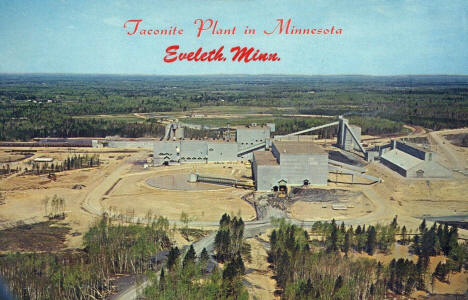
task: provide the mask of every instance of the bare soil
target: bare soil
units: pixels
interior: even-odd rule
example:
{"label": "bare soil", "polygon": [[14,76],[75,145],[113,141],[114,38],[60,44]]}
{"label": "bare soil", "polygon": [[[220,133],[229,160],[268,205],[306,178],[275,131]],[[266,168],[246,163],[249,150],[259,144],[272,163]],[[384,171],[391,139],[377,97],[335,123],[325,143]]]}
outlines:
{"label": "bare soil", "polygon": [[0,231],[0,251],[15,251],[38,252],[47,252],[56,251],[65,248],[65,236],[70,232],[70,228],[55,222],[47,221],[49,222],[43,222],[31,225],[24,225],[13,228]]}

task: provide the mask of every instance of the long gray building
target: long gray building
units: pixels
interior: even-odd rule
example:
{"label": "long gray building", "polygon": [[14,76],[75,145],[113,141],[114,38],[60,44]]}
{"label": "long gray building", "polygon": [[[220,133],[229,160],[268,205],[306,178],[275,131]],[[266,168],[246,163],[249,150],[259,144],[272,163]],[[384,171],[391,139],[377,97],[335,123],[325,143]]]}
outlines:
{"label": "long gray building", "polygon": [[164,165],[184,163],[196,163],[219,162],[223,162],[238,161],[238,146],[236,142],[228,142],[216,140],[180,140],[176,141],[158,141],[154,143],[154,165]]}
{"label": "long gray building", "polygon": [[265,149],[270,143],[270,136],[274,129],[274,124],[268,124],[264,126],[258,126],[254,125],[241,127],[236,130],[236,141],[218,140],[189,140],[182,137],[177,138],[175,135],[170,133],[173,128],[168,126],[168,134],[169,140],[153,141],[154,153],[154,165],[164,165],[184,163],[230,162],[241,160],[251,160],[253,149]]}
{"label": "long gray building", "polygon": [[311,142],[285,141],[273,141],[271,151],[256,151],[253,155],[252,167],[254,180],[258,191],[266,191],[277,190],[287,185],[289,186],[314,185],[327,185],[328,177],[328,153],[315,143]]}
{"label": "long gray building", "polygon": [[391,150],[384,152],[380,157],[381,163],[403,176],[409,178],[443,178],[452,177],[452,172],[434,160],[435,158],[435,153],[429,150],[398,141],[393,141],[392,143]]}

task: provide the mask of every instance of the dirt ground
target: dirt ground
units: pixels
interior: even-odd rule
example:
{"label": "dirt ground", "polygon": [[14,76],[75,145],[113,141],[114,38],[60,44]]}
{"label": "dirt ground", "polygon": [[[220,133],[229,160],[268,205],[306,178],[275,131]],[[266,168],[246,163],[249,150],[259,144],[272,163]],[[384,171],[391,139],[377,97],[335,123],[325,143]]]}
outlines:
{"label": "dirt ground", "polygon": [[249,293],[249,299],[280,299],[274,293],[276,289],[276,281],[271,277],[274,275],[272,269],[268,268],[267,256],[267,252],[264,246],[264,242],[268,240],[268,236],[265,234],[255,238],[246,239],[251,246],[252,262],[245,262],[246,274],[244,277],[248,284],[246,285]]}
{"label": "dirt ground", "polygon": [[[349,192],[350,196],[343,197],[338,201],[328,201],[324,202],[318,201],[314,202],[302,201],[298,201],[291,205],[289,212],[290,216],[298,220],[307,221],[319,221],[329,220],[334,218],[337,220],[343,220],[352,218],[355,219],[375,211],[375,205],[364,194],[359,191],[359,188],[350,187],[342,189]],[[340,204],[349,207],[345,210],[332,210],[332,204]],[[334,191],[336,187],[330,186],[325,188],[319,188],[325,190]]]}
{"label": "dirt ground", "polygon": [[0,252],[15,251],[56,251],[65,248],[65,236],[69,233],[70,229],[62,222],[51,221],[53,222],[44,222],[31,225],[25,225],[0,231]]}
{"label": "dirt ground", "polygon": [[255,218],[255,211],[249,204],[240,198],[250,191],[227,187],[210,190],[192,190],[186,191],[180,190],[158,189],[147,184],[147,179],[157,176],[166,176],[176,174],[189,174],[194,171],[206,175],[235,178],[239,179],[248,174],[247,166],[240,164],[222,165],[218,164],[208,164],[204,165],[187,165],[171,168],[160,167],[138,174],[128,174],[120,180],[102,202],[103,207],[114,212],[125,213],[134,210],[135,216],[144,217],[150,210],[153,214],[165,216],[171,220],[179,220],[182,212],[186,212],[193,221],[211,221],[218,222],[223,213],[239,214],[245,220],[251,220]]}
{"label": "dirt ground", "polygon": [[[71,232],[84,233],[95,221],[100,213],[109,209],[125,213],[131,211],[142,218],[151,210],[153,215],[164,216],[172,220],[179,220],[182,211],[187,213],[191,220],[218,222],[223,213],[240,214],[245,221],[255,218],[255,210],[240,198],[249,191],[227,187],[217,190],[197,191],[178,191],[158,189],[145,184],[145,180],[151,177],[170,174],[188,174],[197,170],[200,174],[242,179],[251,174],[249,166],[242,164],[219,164],[174,166],[169,168],[156,168],[144,169],[140,162],[148,158],[149,151],[131,152],[124,151],[119,152],[114,149],[100,149],[36,148],[37,152],[31,157],[12,163],[22,167],[29,166],[28,162],[37,157],[53,157],[55,161],[61,161],[72,155],[99,153],[102,164],[98,167],[56,173],[56,181],[48,179],[46,175],[22,175],[16,174],[0,178],[0,190],[5,203],[0,206],[0,229],[9,228],[21,223],[31,224],[47,220],[44,199],[56,196],[65,198],[66,221],[71,229],[66,238],[66,246],[71,248],[82,247],[82,235],[71,236]],[[91,204],[87,208],[99,213],[90,213],[82,208],[85,202]],[[0,150],[4,154],[16,156],[17,154]]]}
{"label": "dirt ground", "polygon": [[[434,294],[464,294],[468,288],[468,271],[464,270],[459,273],[450,274],[449,278],[449,282],[442,282],[435,280],[433,287],[429,275],[426,278],[426,284],[430,292]],[[384,264],[389,264],[392,259],[409,259],[416,263],[418,259],[418,255],[411,255],[408,246],[403,246],[397,243],[396,242],[390,254],[377,253],[371,256],[364,252],[362,253],[353,253],[353,257],[358,257],[372,259],[382,262]],[[432,274],[435,270],[438,263],[447,261],[445,256],[435,256],[430,258],[430,261],[428,269],[428,274]],[[418,291],[413,293],[412,297],[415,298],[426,294],[424,292]]]}
{"label": "dirt ground", "polygon": [[[36,157],[53,157],[55,162],[65,160],[68,156],[98,153],[102,162],[101,167],[67,171],[56,173],[56,181],[48,179],[46,175],[24,175],[14,174],[0,179],[0,191],[5,199],[5,204],[0,206],[0,228],[8,228],[19,223],[35,223],[47,220],[44,199],[51,198],[55,195],[65,198],[65,208],[66,218],[64,222],[69,223],[70,232],[84,233],[97,217],[82,210],[81,204],[86,194],[90,192],[110,171],[123,162],[123,158],[135,155],[135,153],[118,153],[114,151],[84,148],[69,149],[65,148],[36,148],[37,152],[30,158],[10,164],[13,169],[15,163],[21,167],[28,167],[30,161]],[[73,236],[69,233],[66,237],[66,245],[71,248],[81,247],[82,235]],[[5,149],[0,149],[3,153],[5,153]]]}

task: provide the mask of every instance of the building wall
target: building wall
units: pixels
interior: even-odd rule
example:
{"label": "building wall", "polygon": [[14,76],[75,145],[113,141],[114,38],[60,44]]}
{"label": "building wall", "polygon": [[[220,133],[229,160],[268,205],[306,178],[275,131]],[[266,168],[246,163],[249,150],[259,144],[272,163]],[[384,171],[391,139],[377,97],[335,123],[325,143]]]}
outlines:
{"label": "building wall", "polygon": [[180,152],[181,162],[207,162],[208,155],[207,142],[205,141],[192,140],[188,141],[180,141]]}
{"label": "building wall", "polygon": [[281,173],[281,179],[286,180],[289,185],[302,185],[306,179],[312,185],[327,185],[328,179],[328,154],[284,154],[280,154],[281,161],[280,165]]}
{"label": "building wall", "polygon": [[151,140],[146,140],[148,141],[142,140],[138,140],[134,141],[128,140],[109,140],[108,142],[107,140],[108,146],[108,147],[115,148],[138,148],[153,149],[154,147],[154,143],[157,141]]}
{"label": "building wall", "polygon": [[406,177],[406,170],[388,160],[383,157],[380,157],[380,162],[389,168],[403,176]]}
{"label": "building wall", "polygon": [[429,161],[433,159],[433,153],[429,151],[424,151],[420,149],[413,147],[410,145],[403,143],[399,141],[396,141],[396,148],[409,154],[422,160],[425,160]]}
{"label": "building wall", "polygon": [[266,139],[270,137],[270,127],[265,126],[263,127],[241,128],[237,129],[237,133],[236,138],[240,150],[244,149],[249,147],[266,141]]}
{"label": "building wall", "polygon": [[280,165],[281,163],[281,156],[278,149],[276,147],[274,143],[272,144],[272,148],[271,150],[273,155],[277,160]]}
{"label": "building wall", "polygon": [[271,191],[275,185],[276,187],[281,179],[280,166],[278,165],[257,165],[255,171],[254,175],[256,187],[257,191]]}
{"label": "building wall", "polygon": [[179,157],[180,149],[180,141],[156,141],[158,142],[154,142],[154,164],[156,165],[160,165],[164,163],[164,162],[168,160],[170,162],[179,162],[180,156]]}
{"label": "building wall", "polygon": [[[351,149],[358,150],[359,150],[359,147],[352,137],[352,136],[347,129],[344,132],[344,149],[348,151],[353,150]],[[350,126],[349,129],[353,132],[355,136],[358,140],[360,143],[361,135],[361,128],[357,126]]]}
{"label": "building wall", "polygon": [[237,143],[233,142],[207,142],[207,150],[208,162],[217,162],[234,161],[238,160],[237,156],[238,148]]}

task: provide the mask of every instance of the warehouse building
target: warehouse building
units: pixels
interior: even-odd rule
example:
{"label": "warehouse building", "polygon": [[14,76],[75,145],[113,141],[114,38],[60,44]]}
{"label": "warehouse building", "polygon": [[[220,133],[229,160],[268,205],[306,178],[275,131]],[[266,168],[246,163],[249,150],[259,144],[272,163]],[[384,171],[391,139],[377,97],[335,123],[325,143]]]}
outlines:
{"label": "warehouse building", "polygon": [[152,144],[154,151],[154,165],[164,165],[184,163],[230,162],[242,160],[251,160],[253,150],[264,149],[270,144],[270,135],[274,130],[274,124],[268,124],[264,126],[253,125],[240,127],[236,131],[236,141],[221,140],[188,140],[181,136],[184,132],[177,131],[181,127],[173,126],[168,126],[166,135],[164,139],[160,141],[153,141]]}
{"label": "warehouse building", "polygon": [[196,163],[219,162],[230,162],[238,160],[238,150],[237,143],[233,142],[227,142],[220,140],[181,140],[177,141],[160,141],[154,142],[154,165],[166,165],[184,163]]}
{"label": "warehouse building", "polygon": [[328,153],[319,146],[312,142],[284,141],[274,141],[272,145],[271,151],[254,151],[253,156],[252,167],[254,180],[258,191],[267,191],[283,189],[287,186],[318,185],[327,185],[328,177]]}
{"label": "warehouse building", "polygon": [[391,150],[384,152],[380,157],[381,163],[403,176],[409,178],[444,178],[451,177],[452,175],[451,171],[435,161],[435,153],[429,150],[398,141],[393,141],[392,143]]}

